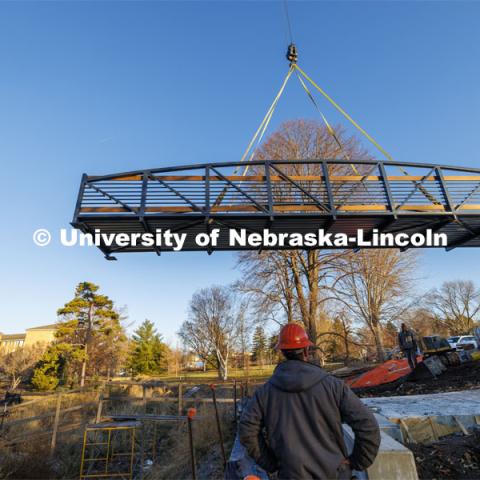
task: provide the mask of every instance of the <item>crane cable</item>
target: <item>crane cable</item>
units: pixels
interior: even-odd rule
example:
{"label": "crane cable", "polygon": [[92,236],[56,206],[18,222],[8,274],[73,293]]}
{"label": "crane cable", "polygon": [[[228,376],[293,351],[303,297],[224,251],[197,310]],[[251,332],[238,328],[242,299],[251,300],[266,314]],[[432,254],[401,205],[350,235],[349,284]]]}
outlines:
{"label": "crane cable", "polygon": [[[291,42],[288,50],[287,57],[290,62],[290,66],[282,85],[244,153],[239,163],[241,164],[246,163],[241,176],[245,176],[255,155],[257,149],[261,142],[275,110],[289,80],[294,70],[296,75],[307,95],[319,113],[328,131],[335,141],[347,160],[351,160],[348,154],[345,150],[334,130],[329,123],[301,76],[320,92],[321,95],[333,106],[390,161],[394,161],[393,157],[370,135],[331,97],[311,78],[297,65],[297,51],[294,43],[288,9],[287,1],[284,0],[284,9],[290,40]],[[438,200],[425,189],[420,182],[413,181],[413,183],[428,200],[435,204],[442,204]],[[219,195],[212,206],[217,206],[223,199],[228,190],[228,184]],[[398,165],[397,167],[405,176],[409,175],[405,169]],[[355,174],[360,175],[358,170],[352,163],[350,165]],[[242,166],[238,165],[235,169],[233,174],[236,175]]]}
{"label": "crane cable", "polygon": [[287,37],[289,37],[291,45],[292,43],[293,45],[293,37],[290,19],[289,13],[287,0],[284,0],[283,3],[285,19],[286,19],[287,28],[288,32]]}
{"label": "crane cable", "polygon": [[320,92],[338,111],[368,139],[380,152],[384,154],[389,161],[393,161],[393,157],[384,149],[379,145],[377,141],[366,132],[347,112],[326,93],[323,89],[302,70],[298,65],[295,65],[296,70]]}
{"label": "crane cable", "polygon": [[[296,73],[297,77],[299,81],[304,89],[307,95],[320,115],[322,119],[325,124],[328,131],[336,143],[340,150],[343,153],[346,160],[351,160],[349,154],[345,150],[334,130],[331,126],[326,117],[320,109],[315,99],[309,90],[307,86],[297,71]],[[351,167],[355,174],[360,175],[358,169],[351,163]]]}
{"label": "crane cable", "polygon": [[[296,64],[294,66],[296,70],[318,90],[344,117],[377,148],[380,152],[384,154],[389,161],[394,161],[393,157],[371,136],[337,103],[312,79]],[[413,181],[414,184],[425,197],[434,204],[442,204],[418,182]],[[404,175],[409,176],[408,172],[401,166],[396,166]]]}
{"label": "crane cable", "polygon": [[[293,62],[288,53],[287,56],[291,62],[290,66],[295,68],[297,76],[308,96],[319,112],[328,130],[345,155],[346,159],[350,159],[348,155],[334,131],[330,126],[326,118],[323,114],[303,81],[298,73],[299,72],[355,127],[361,133],[390,161],[394,161],[393,157],[375,140],[345,111],[297,65],[297,53],[295,44],[293,42],[293,38],[287,0],[284,0],[284,12],[290,38],[289,54],[291,47],[294,55]],[[434,204],[442,204],[438,200],[423,187],[421,183],[414,181],[413,183],[426,198]],[[396,166],[404,176],[409,176],[408,172],[401,166]],[[354,172],[358,171],[352,163],[351,167]]]}
{"label": "crane cable", "polygon": [[[320,115],[326,126],[327,130],[332,137],[343,154],[346,160],[350,161],[351,160],[350,156],[343,146],[334,130],[331,126],[326,117],[320,109],[315,99],[309,90],[307,86],[296,70],[296,74],[298,79],[305,91],[307,95]],[[350,163],[350,167],[351,167],[355,175],[361,176],[360,172],[353,163]],[[366,192],[368,192],[368,188],[364,181],[367,178],[368,174],[364,175],[361,181],[364,188]],[[344,183],[339,184],[336,190],[339,190],[343,187]]]}
{"label": "crane cable", "polygon": [[[244,162],[250,152],[250,156],[248,162],[252,160],[260,143],[269,124],[274,112],[277,105],[293,72],[294,72],[294,68],[291,66],[289,69],[280,89],[266,114],[243,155],[240,161],[240,164]],[[248,171],[249,165],[247,164],[244,169],[243,176]],[[236,173],[239,167],[237,166]],[[255,147],[252,146],[255,144]]]}
{"label": "crane cable", "polygon": [[[312,102],[320,114],[325,124],[328,131],[332,136],[348,161],[350,159],[334,130],[329,123],[312,94],[303,80],[301,76],[317,89],[329,102],[333,106],[390,161],[394,161],[393,157],[370,135],[331,97],[312,79],[294,62],[292,62],[280,89],[269,108],[248,146],[239,163],[246,163],[242,175],[245,176],[250,166],[249,163],[253,159],[257,149],[264,135],[280,99],[291,76],[294,71],[308,97]],[[420,182],[411,181],[425,197],[434,204],[442,204],[422,186]],[[228,187],[225,187],[217,199],[214,205],[218,205],[224,197]],[[409,174],[402,166],[396,166],[404,175],[408,176]],[[360,173],[352,163],[350,165],[355,174],[360,175]],[[241,167],[240,165],[235,169],[234,174],[237,174]],[[244,161],[248,158],[248,162]]]}
{"label": "crane cable", "polygon": [[[241,176],[245,176],[250,166],[250,163],[253,158],[260,143],[269,124],[277,105],[294,70],[294,69],[291,65],[277,94],[274,99],[267,112],[246,149],[239,163],[242,164],[237,166],[234,170],[233,175],[237,175],[242,165],[244,170]],[[228,190],[228,185],[226,185],[213,204],[213,207],[218,206],[224,198]],[[249,156],[247,163],[245,160]]]}

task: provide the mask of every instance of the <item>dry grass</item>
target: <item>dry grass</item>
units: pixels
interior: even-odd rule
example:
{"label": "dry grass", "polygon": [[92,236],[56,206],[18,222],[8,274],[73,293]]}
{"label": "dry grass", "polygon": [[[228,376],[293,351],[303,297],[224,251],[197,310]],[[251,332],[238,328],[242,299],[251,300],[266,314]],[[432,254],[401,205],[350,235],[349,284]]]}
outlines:
{"label": "dry grass", "polygon": [[[47,434],[41,438],[32,436],[52,429],[53,417],[35,420],[9,427],[7,423],[24,418],[51,413],[55,410],[56,399],[53,397],[12,411],[12,417],[8,417],[0,443],[0,479],[65,479],[78,478],[80,466],[81,451],[83,436],[83,427],[67,432],[59,432],[55,454],[50,458],[50,445],[51,435]],[[168,423],[145,421],[143,427],[144,465],[154,462],[145,472],[145,478],[150,480],[191,478],[190,454],[186,422]],[[197,417],[193,424],[198,474],[199,478],[221,478],[223,474],[222,461],[213,404],[197,405]],[[164,403],[152,401],[145,405],[139,397],[136,401],[129,396],[123,399],[104,402],[103,417],[116,414],[138,414],[147,413],[161,415],[176,415],[178,410],[176,403]],[[65,395],[61,409],[83,404],[91,404],[88,408],[64,414],[61,424],[93,421],[96,411],[95,400],[97,392]],[[230,451],[234,435],[233,426],[233,404],[219,404],[220,414],[227,456]],[[135,447],[136,455],[136,471],[140,471],[140,455],[142,434],[139,430]],[[6,448],[5,443],[26,434],[27,440]],[[209,395],[209,388],[203,385],[201,397]],[[121,446],[128,451],[128,444]],[[219,397],[224,393],[219,389]],[[185,408],[193,405],[188,403]]]}
{"label": "dry grass", "polygon": [[[193,431],[198,479],[210,479],[223,478],[223,463],[216,421],[213,407],[209,405],[204,405],[197,410],[197,417],[193,424]],[[161,440],[160,454],[156,459],[152,467],[145,476],[146,480],[190,479],[192,477],[187,425],[183,424],[172,428]],[[234,431],[232,408],[220,408],[220,416],[225,448],[228,456],[232,446],[235,432]]]}
{"label": "dry grass", "polygon": [[[78,476],[78,469],[80,456],[83,425],[94,418],[96,409],[95,404],[97,392],[90,392],[62,394],[61,410],[82,406],[79,410],[61,413],[56,448],[53,456],[50,455],[51,432],[53,427],[57,396],[53,395],[43,398],[39,402],[21,404],[10,411],[3,428],[0,443],[0,479],[31,479],[74,478]],[[82,424],[73,430],[62,431],[72,425]],[[11,445],[12,440],[17,443]]]}
{"label": "dry grass", "polygon": [[58,445],[54,456],[50,457],[50,440],[33,440],[14,447],[4,448],[0,447],[2,454],[0,457],[0,479],[49,479],[62,478],[67,479],[78,478],[80,454],[81,454],[81,431],[59,434],[58,441]]}

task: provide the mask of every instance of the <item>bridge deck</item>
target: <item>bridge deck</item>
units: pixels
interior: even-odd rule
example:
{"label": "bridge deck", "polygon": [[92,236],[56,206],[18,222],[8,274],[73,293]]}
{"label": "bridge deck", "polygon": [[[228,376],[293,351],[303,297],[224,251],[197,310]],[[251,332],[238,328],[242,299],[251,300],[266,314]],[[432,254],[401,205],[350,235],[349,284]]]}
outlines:
{"label": "bridge deck", "polygon": [[[220,228],[220,241],[215,250],[229,250],[227,235],[228,228],[244,228],[252,232],[261,232],[265,227],[276,233],[310,233],[322,228],[332,233],[342,232],[353,236],[359,228],[370,232],[374,229],[384,232],[423,232],[427,229],[447,234],[450,248],[458,246],[480,246],[480,170],[446,166],[370,161],[354,162],[338,160],[318,160],[314,161],[256,161],[249,164],[249,175],[234,174],[239,163],[207,164],[148,170],[105,176],[83,176],[72,224],[86,233],[97,231],[105,233],[133,233],[154,232],[158,229],[188,233],[185,250],[207,250],[196,245],[193,239],[195,234],[215,228]],[[169,250],[165,247],[121,247],[103,245],[102,249],[107,255],[114,252]]]}

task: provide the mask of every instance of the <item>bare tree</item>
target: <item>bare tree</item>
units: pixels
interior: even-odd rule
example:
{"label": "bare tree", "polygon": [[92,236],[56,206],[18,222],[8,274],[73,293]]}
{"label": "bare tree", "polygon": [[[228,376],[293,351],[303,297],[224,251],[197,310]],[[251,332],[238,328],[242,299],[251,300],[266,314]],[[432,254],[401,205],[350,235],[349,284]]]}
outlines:
{"label": "bare tree", "polygon": [[238,317],[241,313],[236,308],[235,300],[231,288],[214,286],[197,291],[192,297],[189,309],[189,319],[182,324],[179,334],[183,341],[200,356],[210,352],[215,356],[219,379],[226,380],[228,376],[228,363],[238,328]]}
{"label": "bare tree", "polygon": [[270,251],[260,252],[239,252],[239,264],[243,273],[242,279],[234,285],[239,292],[252,296],[253,301],[252,305],[259,319],[271,319],[278,323],[291,322],[295,320],[296,315],[295,310],[296,306],[293,281],[288,259],[291,252],[282,251],[278,252]]}
{"label": "bare tree", "polygon": [[431,297],[427,296],[424,301],[420,302],[419,306],[409,310],[401,320],[405,323],[420,337],[436,334],[445,336],[449,336],[449,331],[445,323],[441,320],[439,316],[428,304],[431,301]]}
{"label": "bare tree", "polygon": [[212,348],[212,344],[206,332],[203,328],[200,328],[199,322],[195,319],[191,319],[184,321],[178,334],[186,346],[188,346],[198,357],[202,362],[204,371],[206,371],[207,367],[210,362],[210,358],[213,352]]}
{"label": "bare tree", "polygon": [[241,365],[243,369],[246,369],[248,377],[250,364],[249,352],[251,345],[251,338],[254,327],[256,323],[254,318],[250,317],[247,313],[248,307],[248,303],[244,301],[239,303],[238,309],[236,314],[237,320],[237,332],[234,345],[239,352],[241,357]]}
{"label": "bare tree", "polygon": [[[289,251],[253,253],[249,252],[240,254],[239,263],[244,275],[237,288],[252,296],[258,312],[266,318],[273,318],[280,323],[302,320],[312,340],[318,344],[321,336],[328,327],[324,321],[327,315],[322,315],[323,303],[333,296],[336,261],[346,253],[342,252],[328,252],[317,250],[293,250]],[[284,123],[258,150],[256,158],[262,160],[314,160],[334,158],[353,158],[356,162],[370,158],[356,138],[347,136],[342,129],[337,128],[335,133],[341,144],[342,148],[325,127],[315,122],[299,120]],[[283,183],[277,187],[273,182],[272,191],[274,204],[286,204],[298,202],[299,194],[308,204],[312,200],[304,197],[294,185],[289,186]],[[298,176],[323,175],[321,162],[308,162],[290,165],[283,165],[279,167],[285,174]],[[328,166],[330,174],[340,174],[351,170],[351,165]],[[301,180],[308,189],[311,180]]]}
{"label": "bare tree", "polygon": [[378,360],[383,362],[385,358],[382,335],[382,325],[401,317],[412,306],[407,297],[411,294],[412,282],[412,273],[415,267],[416,259],[416,254],[410,252],[402,253],[397,250],[389,249],[380,249],[378,250],[363,250],[357,253],[351,252],[338,262],[340,276],[337,284],[336,294],[357,321],[366,325],[374,338]]}
{"label": "bare tree", "polygon": [[171,342],[167,346],[167,368],[169,374],[173,374],[178,377],[181,369],[184,352],[179,348],[178,344],[174,346]]}
{"label": "bare tree", "polygon": [[353,336],[353,328],[351,318],[348,314],[347,309],[344,307],[338,311],[334,319],[334,321],[337,327],[337,333],[340,337],[343,345],[343,349],[345,354],[344,359],[345,364],[348,365],[350,362],[350,348],[352,343],[354,343]]}
{"label": "bare tree", "polygon": [[447,329],[450,334],[460,334],[469,333],[480,319],[480,290],[476,288],[473,281],[457,280],[444,282],[441,287],[430,292],[428,302],[440,321]]}
{"label": "bare tree", "polygon": [[0,359],[0,371],[9,377],[10,381],[10,389],[12,390],[16,389],[21,382],[23,380],[31,373],[35,365],[41,357],[45,350],[46,346],[42,344],[34,344],[36,345],[25,346],[7,354],[3,355]]}

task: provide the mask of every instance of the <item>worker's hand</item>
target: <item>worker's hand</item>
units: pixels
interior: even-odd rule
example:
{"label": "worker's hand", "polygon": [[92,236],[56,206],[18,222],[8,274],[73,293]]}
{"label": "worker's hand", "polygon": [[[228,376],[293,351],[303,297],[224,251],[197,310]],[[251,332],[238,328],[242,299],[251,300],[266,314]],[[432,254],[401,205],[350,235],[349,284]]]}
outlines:
{"label": "worker's hand", "polygon": [[353,472],[354,469],[349,458],[345,458],[347,459],[342,460],[341,465],[346,465],[352,473],[351,474],[351,480],[358,480],[358,478]]}
{"label": "worker's hand", "polygon": [[338,478],[346,479],[347,478],[346,473],[347,475],[347,471],[352,471],[353,469],[349,458],[346,458],[341,461],[338,471],[339,469],[339,474]]}

